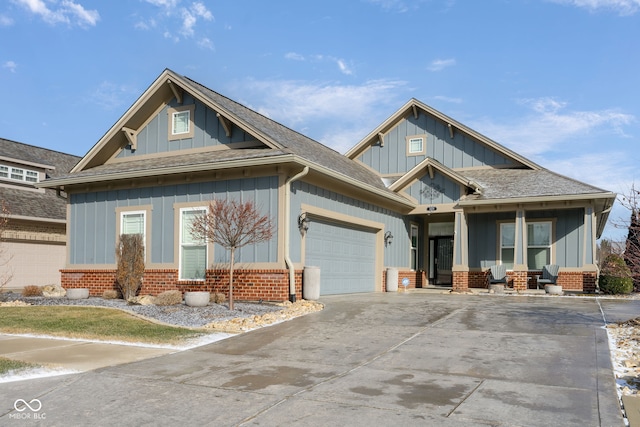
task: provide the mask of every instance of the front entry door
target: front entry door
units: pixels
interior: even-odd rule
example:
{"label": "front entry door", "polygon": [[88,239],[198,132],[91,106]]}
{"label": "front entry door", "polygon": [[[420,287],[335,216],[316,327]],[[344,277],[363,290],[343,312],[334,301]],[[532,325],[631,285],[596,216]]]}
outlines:
{"label": "front entry door", "polygon": [[452,284],[453,247],[453,236],[437,236],[429,239],[429,244],[430,252],[429,256],[430,260],[429,265],[430,265],[429,278],[430,283],[439,286],[451,286]]}

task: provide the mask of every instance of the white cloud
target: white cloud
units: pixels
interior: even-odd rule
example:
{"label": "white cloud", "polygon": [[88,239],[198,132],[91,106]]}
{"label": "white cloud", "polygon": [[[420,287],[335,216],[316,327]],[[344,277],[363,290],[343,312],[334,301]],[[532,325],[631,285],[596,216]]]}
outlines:
{"label": "white cloud", "polygon": [[611,10],[623,16],[635,14],[640,8],[640,0],[548,0],[555,3],[564,4],[587,9],[593,12],[602,9]]}
{"label": "white cloud", "polygon": [[[193,2],[184,7],[180,7],[180,0],[143,0],[146,2],[161,9],[161,13],[158,17],[140,21],[135,24],[135,28],[145,30],[155,28],[159,25],[157,21],[170,20],[168,21],[177,20],[175,24],[175,30],[166,27],[163,31],[163,36],[168,39],[171,39],[177,42],[182,38],[190,38],[197,37],[196,32],[196,27],[200,21],[213,21],[214,17],[211,11],[209,11],[204,3],[199,1]],[[201,47],[205,47],[211,49],[213,45],[210,39],[202,36],[196,43]]]}
{"label": "white cloud", "polygon": [[435,59],[437,60],[433,60],[427,68],[430,71],[434,71],[434,72],[443,70],[444,69],[455,65],[457,60],[453,59]]}
{"label": "white cloud", "polygon": [[285,59],[303,62],[305,61],[320,62],[328,62],[335,63],[342,74],[349,75],[354,75],[354,68],[350,65],[343,59],[332,56],[320,54],[314,54],[307,57],[301,54],[294,52],[289,52],[284,55]]}
{"label": "white cloud", "polygon": [[382,9],[402,13],[408,11],[409,9],[406,2],[402,0],[366,0],[370,3],[381,7]]}
{"label": "white cloud", "polygon": [[9,70],[10,72],[15,73],[17,68],[17,64],[13,61],[7,61],[1,66],[4,68]]}
{"label": "white cloud", "polygon": [[523,155],[529,157],[535,157],[559,147],[563,147],[562,143],[578,138],[582,138],[596,132],[612,131],[618,136],[625,136],[623,127],[636,121],[634,116],[612,109],[592,111],[566,111],[567,104],[552,98],[540,98],[520,101],[523,105],[528,106],[532,112],[513,122],[505,123],[496,123],[491,120],[479,120],[475,124],[476,129],[495,140]]}
{"label": "white cloud", "polygon": [[13,20],[9,17],[4,15],[0,15],[0,27],[7,27],[13,25]]}
{"label": "white cloud", "polygon": [[63,0],[59,3],[49,0],[46,2],[43,0],[12,0],[16,3],[22,6],[32,13],[41,17],[46,22],[52,25],[60,24],[77,25],[82,27],[95,26],[100,18],[99,13],[95,10],[87,10],[81,5],[70,0]]}
{"label": "white cloud", "polygon": [[448,96],[436,95],[438,96],[434,96],[433,99],[446,102],[448,103],[461,104],[464,102],[463,99],[459,98],[447,97]]}
{"label": "white cloud", "polygon": [[252,98],[257,96],[262,100],[254,103],[253,109],[317,140],[338,151],[343,152],[350,148],[386,117],[380,117],[379,110],[386,110],[390,115],[401,103],[399,97],[407,82],[390,80],[370,80],[361,85],[342,85],[330,82],[317,83],[283,80],[275,80],[261,81],[251,80],[242,82],[240,86],[243,93],[250,93]]}
{"label": "white cloud", "polygon": [[93,101],[95,103],[107,110],[115,110],[120,109],[124,106],[128,105],[140,92],[129,86],[116,84],[108,81],[104,81],[93,91],[90,97]]}

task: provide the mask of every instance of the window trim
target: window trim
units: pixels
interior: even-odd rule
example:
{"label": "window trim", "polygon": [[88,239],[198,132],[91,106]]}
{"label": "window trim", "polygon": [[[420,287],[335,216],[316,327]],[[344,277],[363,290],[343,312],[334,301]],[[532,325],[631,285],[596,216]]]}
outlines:
{"label": "window trim", "polygon": [[[523,254],[524,260],[528,270],[534,271],[538,269],[529,268],[528,250],[532,248],[543,248],[543,246],[530,246],[528,239],[529,225],[538,224],[542,223],[549,224],[549,245],[544,247],[549,249],[549,263],[555,263],[555,219],[541,218],[532,219],[528,221],[525,220],[526,229],[525,234],[523,237],[525,240],[524,245],[525,254]],[[502,242],[502,229],[503,225],[512,224],[515,228],[515,221],[507,221],[498,221],[497,246],[497,257],[496,262],[499,264],[503,264],[502,253],[503,249]],[[513,248],[515,257],[515,235],[514,238],[514,244]],[[513,266],[511,268],[512,271]]]}
{"label": "window trim", "polygon": [[[410,224],[409,246],[410,248],[409,252],[410,254],[410,269],[413,271],[418,271],[419,267],[419,249],[420,229],[419,224],[412,222]],[[414,246],[413,242],[414,230],[416,231],[416,245]],[[415,265],[413,264],[415,259]]]}
{"label": "window trim", "polygon": [[[427,134],[421,134],[417,135],[410,135],[405,137],[406,145],[406,156],[415,156],[426,155],[427,138]],[[411,142],[418,139],[422,139],[422,146],[420,151],[411,151]]]}
{"label": "window trim", "polygon": [[[526,236],[527,242],[526,246],[527,252],[527,268],[531,270],[540,270],[536,268],[530,268],[529,265],[528,253],[529,249],[538,248],[548,248],[549,252],[549,258],[548,262],[553,264],[554,256],[554,252],[553,248],[554,244],[554,221],[546,219],[535,219],[537,220],[528,221],[526,222],[527,228],[527,232]],[[531,245],[528,239],[529,231],[528,227],[535,224],[549,224],[549,242],[548,246],[539,246],[541,245],[531,246]]]}
{"label": "window trim", "polygon": [[[210,250],[209,245],[206,240],[198,244],[186,244],[183,240],[183,213],[190,211],[200,211],[205,214],[208,210],[208,206],[201,205],[199,206],[184,206],[177,209],[178,215],[178,281],[199,281],[206,282],[206,272],[208,264],[209,254]],[[198,247],[204,247],[205,254],[204,277],[198,278],[187,278],[183,277],[183,270],[182,266],[183,256],[183,249],[185,246]]]}
{"label": "window trim", "polygon": [[143,239],[145,251],[145,264],[149,265],[150,250],[147,248],[150,248],[150,213],[152,209],[152,206],[148,206],[116,207],[116,213],[118,220],[116,226],[116,245],[118,244],[121,233],[122,235],[123,225],[123,219],[125,215],[143,214]]}
{"label": "window trim", "polygon": [[[190,105],[175,107],[171,107],[167,109],[168,127],[168,141],[176,140],[193,138],[194,136],[195,127],[194,123],[195,104]],[[174,116],[177,114],[183,113],[187,112],[189,116],[188,125],[189,127],[188,132],[174,133]]]}

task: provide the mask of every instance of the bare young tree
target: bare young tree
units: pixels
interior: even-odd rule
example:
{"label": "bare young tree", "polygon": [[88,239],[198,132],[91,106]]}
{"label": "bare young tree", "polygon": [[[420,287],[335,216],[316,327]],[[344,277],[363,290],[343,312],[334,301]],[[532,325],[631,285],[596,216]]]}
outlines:
{"label": "bare young tree", "polygon": [[235,257],[235,250],[244,246],[258,243],[270,240],[274,233],[274,227],[270,217],[261,214],[253,201],[242,202],[234,199],[216,199],[210,203],[207,212],[196,217],[191,226],[191,232],[194,237],[217,243],[226,249],[230,251],[229,270],[229,309],[233,311],[233,277]]}
{"label": "bare young tree", "polygon": [[12,256],[6,249],[4,245],[4,241],[6,237],[6,233],[9,223],[10,212],[4,201],[0,201],[0,290],[10,282],[13,277],[13,272],[10,263]]}
{"label": "bare young tree", "polygon": [[630,213],[630,218],[628,222],[624,221],[618,221],[613,224],[619,228],[627,228],[627,238],[624,247],[624,252],[623,257],[626,263],[630,268],[634,284],[634,291],[640,291],[640,191],[636,190],[633,184],[630,190],[627,194],[621,195],[618,199],[622,206],[626,208]]}
{"label": "bare young tree", "polygon": [[121,234],[116,250],[117,265],[116,276],[116,280],[124,300],[128,300],[136,296],[142,285],[142,278],[144,274],[145,267],[143,238],[141,234]]}

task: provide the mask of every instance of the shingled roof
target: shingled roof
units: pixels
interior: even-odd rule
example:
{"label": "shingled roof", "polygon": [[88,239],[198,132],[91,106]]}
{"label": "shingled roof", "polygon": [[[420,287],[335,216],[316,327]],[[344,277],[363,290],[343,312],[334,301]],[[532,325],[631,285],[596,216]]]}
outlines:
{"label": "shingled roof", "polygon": [[[33,186],[19,184],[15,185],[7,181],[6,185],[0,185],[0,196],[8,208],[12,216],[50,220],[66,220],[66,201],[56,195],[56,191],[52,189],[33,191]],[[46,174],[49,179],[66,175],[80,159],[80,157],[6,139],[0,138],[0,157],[6,161],[13,161],[18,164],[36,165],[40,168],[46,169]]]}
{"label": "shingled roof", "polygon": [[461,174],[480,185],[483,192],[474,199],[479,200],[500,200],[516,198],[530,198],[540,197],[593,195],[599,193],[611,194],[604,190],[558,174],[546,169],[537,170],[515,169],[478,169],[460,171]]}

